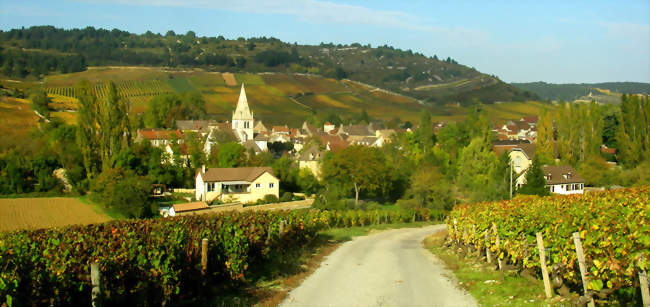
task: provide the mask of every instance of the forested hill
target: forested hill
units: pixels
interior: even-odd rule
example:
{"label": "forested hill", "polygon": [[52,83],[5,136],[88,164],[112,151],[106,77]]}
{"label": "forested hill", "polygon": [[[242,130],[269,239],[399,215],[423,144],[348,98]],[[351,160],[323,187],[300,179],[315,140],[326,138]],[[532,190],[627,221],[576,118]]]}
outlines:
{"label": "forested hill", "polygon": [[628,82],[616,82],[596,83],[588,84],[584,83],[580,84],[556,84],[541,82],[532,82],[530,83],[512,83],[514,86],[526,91],[534,92],[543,99],[552,100],[557,100],[572,101],[590,95],[599,95],[604,93],[611,94],[650,94],[650,83]]}
{"label": "forested hill", "polygon": [[0,60],[3,75],[10,78],[41,78],[47,74],[58,72],[63,73],[81,71],[90,66],[118,65],[123,66],[159,66],[181,68],[201,68],[212,71],[261,72],[292,72],[317,74],[338,79],[347,78],[415,97],[426,102],[439,103],[459,102],[465,104],[476,102],[491,103],[497,101],[521,101],[538,98],[533,94],[519,89],[501,81],[497,77],[484,74],[472,68],[459,64],[451,58],[440,59],[436,56],[428,57],[410,50],[405,51],[387,46],[374,47],[357,44],[345,45],[323,44],[315,46],[286,43],[274,38],[240,38],[232,40],[221,37],[198,37],[191,31],[181,35],[170,31],[164,35],[148,32],[140,35],[118,30],[108,30],[91,28],[66,30],[48,26],[0,31]]}

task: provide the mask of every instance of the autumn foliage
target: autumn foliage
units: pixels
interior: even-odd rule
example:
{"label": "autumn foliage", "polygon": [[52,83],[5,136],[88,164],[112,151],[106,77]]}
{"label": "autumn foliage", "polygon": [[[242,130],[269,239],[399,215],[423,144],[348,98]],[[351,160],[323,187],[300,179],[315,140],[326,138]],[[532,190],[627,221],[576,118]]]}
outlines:
{"label": "autumn foliage", "polygon": [[[607,294],[620,289],[638,287],[638,272],[648,269],[648,259],[650,252],[650,186],[636,188],[624,189],[579,195],[540,197],[526,196],[518,197],[510,201],[488,202],[472,204],[465,204],[455,207],[447,219],[447,223],[451,239],[477,247],[484,251],[488,247],[501,258],[518,267],[532,269],[540,273],[539,253],[536,244],[536,232],[542,232],[544,244],[550,254],[546,256],[548,267],[566,285],[575,289],[582,289],[582,283],[572,233],[579,232],[586,259],[588,288],[596,293]],[[496,225],[500,242],[500,250],[496,246],[496,235],[492,225]],[[489,235],[489,240],[485,239],[486,231]]]}

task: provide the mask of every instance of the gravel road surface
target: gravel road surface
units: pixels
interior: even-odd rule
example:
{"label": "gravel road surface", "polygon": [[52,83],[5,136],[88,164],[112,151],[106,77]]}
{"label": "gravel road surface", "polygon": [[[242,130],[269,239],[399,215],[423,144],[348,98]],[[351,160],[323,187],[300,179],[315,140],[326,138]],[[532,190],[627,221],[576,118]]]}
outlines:
{"label": "gravel road surface", "polygon": [[338,307],[349,306],[476,306],[477,304],[473,297],[464,291],[457,288],[449,276],[454,275],[447,270],[442,262],[422,247],[421,242],[426,236],[444,228],[444,224],[420,228],[409,228],[389,230],[366,236],[356,238],[343,244],[324,261],[319,268],[298,287],[291,291],[281,306],[334,306]]}

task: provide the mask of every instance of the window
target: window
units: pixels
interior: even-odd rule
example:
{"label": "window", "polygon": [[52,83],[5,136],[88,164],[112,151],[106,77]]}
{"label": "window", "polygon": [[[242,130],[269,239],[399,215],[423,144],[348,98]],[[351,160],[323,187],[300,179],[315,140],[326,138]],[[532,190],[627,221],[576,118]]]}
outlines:
{"label": "window", "polygon": [[274,187],[274,183],[269,183],[269,188],[273,188]]}
{"label": "window", "polygon": [[211,192],[212,190],[212,185],[211,183],[207,183],[207,192]]}
{"label": "window", "polygon": [[259,184],[258,182],[255,186],[256,188],[260,188],[261,186],[260,182]]}

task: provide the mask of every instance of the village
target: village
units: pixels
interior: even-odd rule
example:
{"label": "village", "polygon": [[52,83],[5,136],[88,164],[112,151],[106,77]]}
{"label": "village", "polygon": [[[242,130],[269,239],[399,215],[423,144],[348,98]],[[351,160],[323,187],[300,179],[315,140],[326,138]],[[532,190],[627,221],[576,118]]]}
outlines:
{"label": "village", "polygon": [[[248,153],[257,154],[268,151],[271,143],[279,143],[290,146],[288,153],[301,169],[308,169],[315,177],[320,178],[322,160],[327,152],[335,152],[352,145],[379,147],[391,142],[398,133],[413,133],[412,128],[400,129],[385,129],[382,122],[342,125],[337,126],[327,122],[321,127],[315,127],[305,122],[298,128],[291,128],[286,125],[275,125],[267,128],[262,121],[256,121],[247,97],[243,83],[231,121],[219,122],[208,120],[176,120],[177,129],[141,129],[137,131],[136,141],[148,141],[154,146],[163,148],[167,158],[160,163],[174,163],[173,156],[177,154],[184,163],[190,158],[183,141],[185,133],[191,132],[196,133],[203,142],[203,151],[207,156],[217,144],[216,134],[227,134],[247,149]],[[196,173],[195,186],[186,188],[194,193],[194,202],[179,204],[161,210],[161,214],[174,216],[176,213],[209,210],[207,203],[217,200],[222,204],[254,203],[268,195],[280,197],[279,180],[268,167],[208,168],[204,164]],[[500,124],[495,124],[492,131],[495,138],[492,142],[492,150],[497,157],[507,152],[511,162],[511,170],[515,186],[520,189],[526,182],[526,172],[532,165],[536,152],[537,124],[538,116],[530,116],[515,120],[507,120]],[[584,185],[585,181],[570,165],[543,165],[542,169],[548,190],[555,194],[583,194],[585,189]],[[447,125],[443,122],[433,123],[433,128],[436,133]],[[612,150],[604,146],[604,150]]]}

